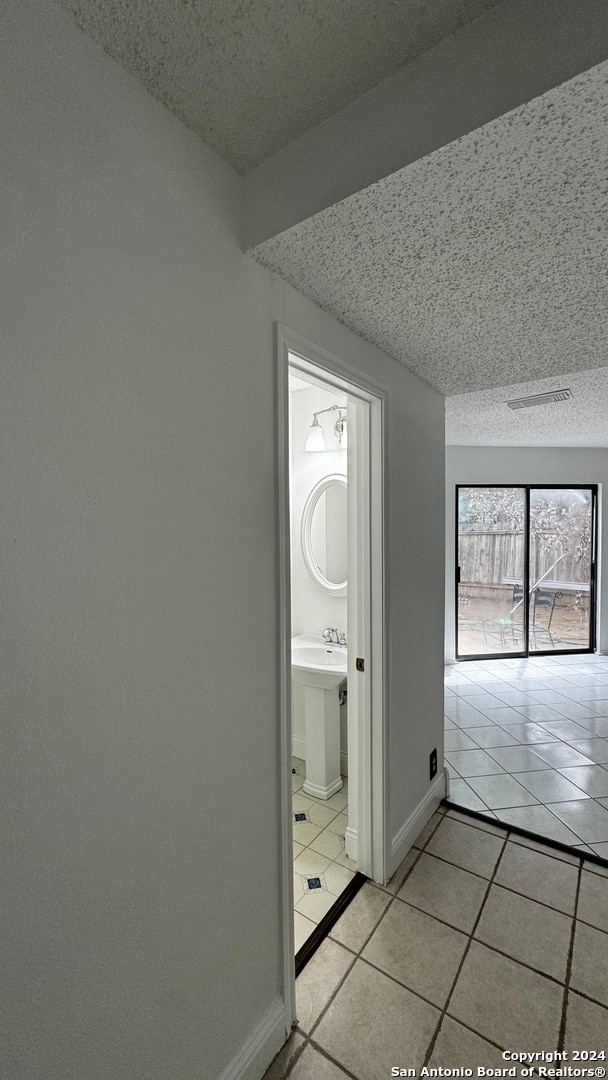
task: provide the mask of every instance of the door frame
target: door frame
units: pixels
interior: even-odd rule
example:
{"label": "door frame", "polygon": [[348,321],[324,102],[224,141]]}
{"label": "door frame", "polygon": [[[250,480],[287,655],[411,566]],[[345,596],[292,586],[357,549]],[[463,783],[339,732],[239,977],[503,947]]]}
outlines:
{"label": "door frame", "polygon": [[[597,600],[598,514],[598,484],[514,483],[473,484],[455,483],[455,570],[454,585],[455,655],[457,662],[509,658],[515,659],[542,656],[595,653],[597,646],[597,621],[598,617]],[[525,521],[523,583],[524,615],[523,621],[525,646],[523,651],[500,653],[459,654],[458,647],[459,615],[458,608],[458,589],[460,582],[459,549],[459,492],[461,488],[511,488],[523,490],[525,497]],[[591,549],[589,595],[589,646],[582,648],[553,649],[529,651],[529,613],[530,601],[529,592],[530,494],[532,490],[574,490],[579,489],[591,491]]]}
{"label": "door frame", "polygon": [[363,587],[349,607],[348,627],[349,641],[348,678],[354,686],[356,650],[367,661],[364,675],[356,674],[359,721],[356,734],[357,859],[360,870],[374,880],[384,884],[389,853],[387,849],[386,672],[386,516],[387,506],[385,484],[387,471],[386,390],[362,372],[279,323],[275,324],[277,379],[277,512],[279,619],[278,625],[281,797],[281,914],[283,929],[283,964],[287,1031],[295,1020],[295,1000],[291,760],[292,754],[291,631],[291,567],[289,370],[295,368],[315,376],[366,407],[356,408],[349,432],[349,460],[353,449],[363,453],[362,481],[364,512],[358,499],[356,557],[358,579],[363,578]]}

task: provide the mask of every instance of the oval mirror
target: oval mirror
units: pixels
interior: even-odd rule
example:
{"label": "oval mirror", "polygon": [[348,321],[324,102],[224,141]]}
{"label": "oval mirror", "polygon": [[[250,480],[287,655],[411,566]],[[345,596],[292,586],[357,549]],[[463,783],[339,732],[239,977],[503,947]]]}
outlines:
{"label": "oval mirror", "polygon": [[347,589],[347,479],[343,474],[332,474],[317,483],[310,493],[304,508],[302,520],[302,546],[305,563],[313,579],[327,592],[336,596],[345,596]]}

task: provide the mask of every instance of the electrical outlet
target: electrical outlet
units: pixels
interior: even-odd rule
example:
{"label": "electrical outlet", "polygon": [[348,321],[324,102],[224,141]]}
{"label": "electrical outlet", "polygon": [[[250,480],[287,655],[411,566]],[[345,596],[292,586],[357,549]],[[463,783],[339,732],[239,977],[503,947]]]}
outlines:
{"label": "electrical outlet", "polygon": [[437,773],[437,750],[435,747],[429,755],[429,765],[430,779],[433,779]]}

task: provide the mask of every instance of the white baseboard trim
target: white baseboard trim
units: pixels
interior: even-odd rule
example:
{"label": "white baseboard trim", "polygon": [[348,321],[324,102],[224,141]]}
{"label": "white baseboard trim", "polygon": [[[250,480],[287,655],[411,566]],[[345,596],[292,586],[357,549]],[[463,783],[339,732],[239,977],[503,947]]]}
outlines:
{"label": "white baseboard trim", "polygon": [[357,830],[351,826],[347,826],[345,833],[345,845],[346,853],[354,862],[358,862],[358,843]]}
{"label": "white baseboard trim", "polygon": [[306,778],[301,790],[304,795],[308,794],[317,799],[326,800],[330,798],[343,788],[343,782],[341,776],[338,776],[333,782],[325,787],[313,783]]}
{"label": "white baseboard trim", "polygon": [[406,855],[424,826],[430,818],[446,794],[446,781],[445,772],[441,769],[429,788],[426,794],[417,807],[406,820],[395,835],[391,844],[390,863],[388,867],[388,880],[392,876]]}
{"label": "white baseboard trim", "polygon": [[235,1056],[221,1075],[220,1080],[258,1080],[265,1072],[287,1039],[285,1002],[277,996],[266,1014],[259,1023],[241,1049]]}

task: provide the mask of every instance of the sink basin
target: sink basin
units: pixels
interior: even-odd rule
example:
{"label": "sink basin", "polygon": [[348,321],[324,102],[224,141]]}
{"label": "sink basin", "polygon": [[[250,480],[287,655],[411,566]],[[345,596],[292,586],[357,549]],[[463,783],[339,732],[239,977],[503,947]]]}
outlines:
{"label": "sink basin", "polygon": [[330,648],[314,646],[308,647],[297,647],[292,650],[292,664],[302,668],[319,668],[324,670],[328,667],[333,668],[340,668],[346,675],[346,653],[344,649],[338,647]]}
{"label": "sink basin", "polygon": [[337,686],[347,676],[347,655],[346,646],[328,645],[323,641],[307,635],[301,635],[292,639],[292,678],[299,683],[324,689],[329,689]]}

